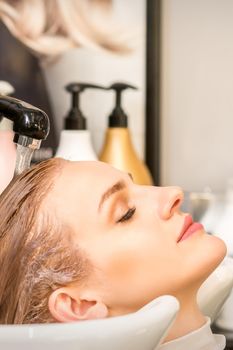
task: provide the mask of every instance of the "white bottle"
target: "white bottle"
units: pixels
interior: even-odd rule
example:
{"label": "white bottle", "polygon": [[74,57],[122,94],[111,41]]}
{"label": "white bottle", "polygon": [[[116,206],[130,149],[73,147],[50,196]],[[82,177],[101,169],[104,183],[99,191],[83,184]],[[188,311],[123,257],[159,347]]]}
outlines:
{"label": "white bottle", "polygon": [[97,157],[92,146],[91,140],[91,136],[89,130],[62,130],[61,133],[59,145],[55,156],[74,161],[83,160],[97,160]]}
{"label": "white bottle", "polygon": [[66,129],[62,130],[59,144],[55,157],[61,157],[65,159],[74,161],[85,160],[97,160],[97,155],[96,155],[92,145],[90,132],[87,128],[86,118],[83,115],[79,107],[79,101],[80,95],[86,88],[90,88],[105,89],[98,85],[89,84],[81,83],[72,83],[66,86],[66,90],[72,94],[72,104],[71,109],[65,119],[65,128]]}

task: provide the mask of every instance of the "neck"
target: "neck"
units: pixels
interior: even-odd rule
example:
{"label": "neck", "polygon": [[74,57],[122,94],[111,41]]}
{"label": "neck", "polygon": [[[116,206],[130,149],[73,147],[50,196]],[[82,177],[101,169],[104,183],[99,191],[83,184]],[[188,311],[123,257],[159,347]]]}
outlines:
{"label": "neck", "polygon": [[176,318],[175,322],[171,328],[167,336],[163,342],[167,342],[183,336],[191,332],[200,328],[206,323],[206,319],[200,310],[197,303],[196,298],[196,293],[192,293],[190,298],[190,293],[186,293],[186,295],[176,296],[180,303],[180,309]]}

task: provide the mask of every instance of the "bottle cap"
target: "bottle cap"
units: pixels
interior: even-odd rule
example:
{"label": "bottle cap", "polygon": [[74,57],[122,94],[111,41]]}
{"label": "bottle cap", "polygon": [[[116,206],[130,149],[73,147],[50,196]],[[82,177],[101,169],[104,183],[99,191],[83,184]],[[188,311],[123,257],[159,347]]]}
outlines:
{"label": "bottle cap", "polygon": [[86,130],[87,126],[86,119],[83,114],[80,108],[80,95],[85,89],[89,88],[102,89],[107,89],[103,87],[102,86],[93,84],[85,83],[71,83],[67,85],[66,84],[65,88],[72,96],[72,103],[71,108],[66,118],[65,119],[65,129],[68,130]]}
{"label": "bottle cap", "polygon": [[126,83],[121,82],[117,82],[108,87],[109,90],[114,90],[116,94],[116,104],[114,109],[109,117],[109,127],[127,127],[128,125],[128,118],[121,106],[121,100],[122,92],[127,89],[132,89],[136,90],[138,88],[136,87]]}

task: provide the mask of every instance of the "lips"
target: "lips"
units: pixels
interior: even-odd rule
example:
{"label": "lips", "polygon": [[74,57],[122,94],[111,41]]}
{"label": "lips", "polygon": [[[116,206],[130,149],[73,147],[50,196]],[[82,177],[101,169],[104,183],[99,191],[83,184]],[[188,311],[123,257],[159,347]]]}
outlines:
{"label": "lips", "polygon": [[177,241],[177,243],[186,239],[189,237],[195,232],[199,230],[203,229],[203,225],[199,223],[195,222],[194,223],[191,215],[187,215],[185,218],[183,227]]}

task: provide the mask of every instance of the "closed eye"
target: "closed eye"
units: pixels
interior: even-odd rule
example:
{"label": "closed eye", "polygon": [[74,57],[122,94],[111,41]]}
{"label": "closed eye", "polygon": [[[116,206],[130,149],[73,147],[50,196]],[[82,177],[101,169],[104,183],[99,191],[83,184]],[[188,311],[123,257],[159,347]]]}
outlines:
{"label": "closed eye", "polygon": [[136,207],[134,207],[130,208],[118,221],[117,219],[117,223],[121,223],[129,220],[132,218],[136,211]]}

